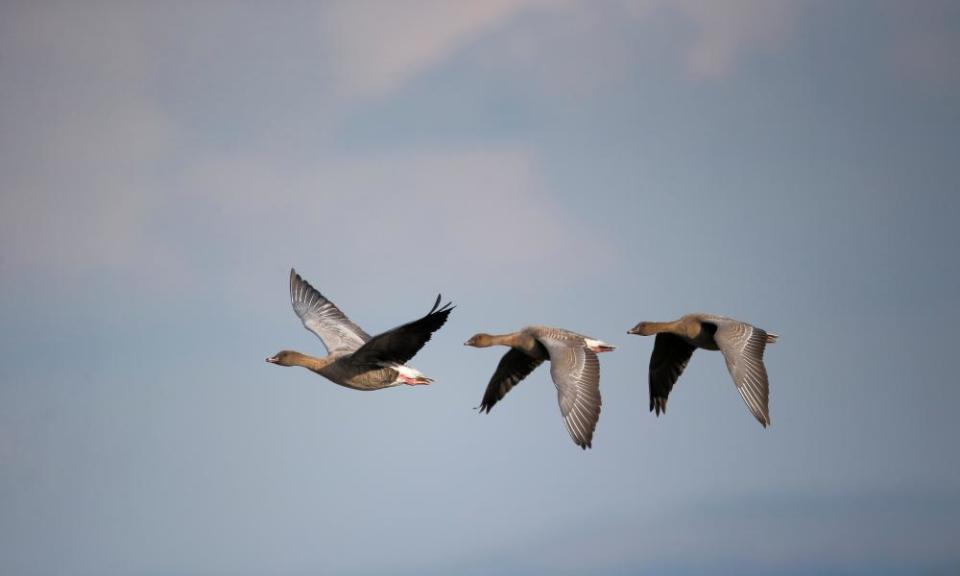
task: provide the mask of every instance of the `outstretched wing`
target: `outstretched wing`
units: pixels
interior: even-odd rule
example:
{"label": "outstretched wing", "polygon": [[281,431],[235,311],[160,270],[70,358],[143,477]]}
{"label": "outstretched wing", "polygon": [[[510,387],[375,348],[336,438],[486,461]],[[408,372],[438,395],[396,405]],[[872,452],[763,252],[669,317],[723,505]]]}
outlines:
{"label": "outstretched wing", "polygon": [[554,338],[538,334],[537,339],[549,352],[551,365],[551,376],[557,389],[560,409],[570,436],[576,444],[585,449],[591,446],[592,438],[601,410],[601,399],[599,387],[600,368],[597,354],[585,348],[581,338]]}
{"label": "outstretched wing", "polygon": [[484,394],[483,399],[479,408],[480,412],[489,412],[495,404],[503,398],[513,387],[536,369],[544,360],[532,357],[517,349],[511,348],[501,359],[494,374],[489,382]]}
{"label": "outstretched wing", "polygon": [[294,311],[307,329],[319,337],[329,353],[344,351],[351,352],[359,348],[370,339],[369,335],[347,318],[345,314],[300,276],[291,268],[290,277],[290,295]]}
{"label": "outstretched wing", "polygon": [[763,361],[763,355],[769,335],[763,330],[742,322],[730,319],[718,319],[713,322],[717,327],[714,338],[724,357],[729,371],[740,394],[755,418],[765,427],[771,423],[769,412],[769,390],[768,377]]}
{"label": "outstretched wing", "polygon": [[439,308],[441,298],[439,294],[436,301],[430,312],[420,319],[400,326],[370,338],[366,343],[354,352],[352,358],[355,363],[375,365],[385,363],[394,363],[403,364],[412,358],[431,338],[432,333],[439,329],[446,321],[453,308],[450,302]]}
{"label": "outstretched wing", "polygon": [[695,347],[680,337],[669,333],[659,333],[656,337],[654,346],[649,365],[649,375],[650,411],[655,411],[658,416],[666,411],[668,396],[676,382],[688,363],[691,357]]}

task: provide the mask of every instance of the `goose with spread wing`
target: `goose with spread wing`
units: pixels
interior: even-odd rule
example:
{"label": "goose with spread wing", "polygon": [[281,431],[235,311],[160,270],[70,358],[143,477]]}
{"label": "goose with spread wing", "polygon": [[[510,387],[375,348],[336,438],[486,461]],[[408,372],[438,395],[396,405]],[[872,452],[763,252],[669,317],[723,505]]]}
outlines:
{"label": "goose with spread wing", "polygon": [[668,395],[685,368],[695,349],[718,350],[723,354],[726,364],[738,391],[754,417],[765,427],[770,425],[768,376],[763,360],[766,344],[776,342],[778,336],[746,323],[722,316],[707,314],[690,314],[670,322],[640,322],[627,333],[638,335],[656,335],[654,346],[649,366],[650,411],[655,411],[658,416],[666,411]]}
{"label": "goose with spread wing", "polygon": [[599,388],[600,368],[597,353],[612,351],[614,347],[601,341],[566,330],[543,326],[530,326],[513,333],[501,335],[477,334],[464,343],[468,346],[481,347],[504,345],[510,348],[500,361],[485,391],[479,410],[487,413],[518,383],[542,363],[549,360],[551,364],[551,376],[557,390],[560,409],[567,429],[574,442],[583,449],[591,447],[593,434],[601,412],[601,397]]}
{"label": "goose with spread wing", "polygon": [[307,329],[319,337],[329,354],[324,357],[314,357],[291,350],[284,350],[265,360],[269,363],[285,366],[301,366],[321,375],[339,385],[358,390],[376,390],[402,384],[413,385],[425,385],[433,381],[415,369],[405,365],[431,338],[432,333],[438,330],[446,321],[453,308],[450,302],[441,307],[439,294],[432,309],[423,317],[372,337],[355,324],[340,310],[291,268],[290,277],[290,296],[294,311]]}

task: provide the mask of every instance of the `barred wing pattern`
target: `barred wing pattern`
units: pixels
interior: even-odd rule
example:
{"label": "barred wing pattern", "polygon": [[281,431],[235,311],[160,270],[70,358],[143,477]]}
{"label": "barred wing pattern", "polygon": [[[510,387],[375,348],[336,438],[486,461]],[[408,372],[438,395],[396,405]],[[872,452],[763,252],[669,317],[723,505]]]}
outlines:
{"label": "barred wing pattern", "polygon": [[583,449],[591,447],[592,437],[601,412],[601,397],[599,387],[600,368],[597,354],[585,348],[581,338],[559,338],[537,334],[537,340],[549,351],[551,366],[551,376],[557,389],[560,408],[568,431],[573,441]]}
{"label": "barred wing pattern", "polygon": [[319,337],[329,353],[340,352],[351,352],[361,347],[370,337],[331,302],[292,269],[290,275],[290,293],[293,309],[302,322],[304,327]]}
{"label": "barred wing pattern", "polygon": [[762,359],[767,341],[772,341],[776,338],[761,329],[745,323],[729,319],[718,319],[712,321],[717,327],[714,338],[724,357],[729,371],[740,394],[751,412],[764,427],[770,425],[769,406],[769,391],[768,376]]}

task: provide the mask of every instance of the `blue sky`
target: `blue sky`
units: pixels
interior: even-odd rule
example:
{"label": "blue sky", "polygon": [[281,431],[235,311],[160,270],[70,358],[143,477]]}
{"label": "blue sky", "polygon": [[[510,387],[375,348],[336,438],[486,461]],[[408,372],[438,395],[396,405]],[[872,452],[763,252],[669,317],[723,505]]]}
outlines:
{"label": "blue sky", "polygon": [[[960,10],[951,2],[607,1],[499,0],[481,3],[412,1],[271,4],[4,3],[0,10],[0,425],[0,572],[14,574],[451,574],[954,573],[960,566],[960,473],[957,376],[950,363],[960,312],[960,162]],[[262,358],[284,348],[323,351],[289,309],[286,274],[292,265],[372,334],[418,317],[441,291],[458,305],[449,322],[410,364],[437,380],[433,386],[364,393],[343,389],[305,371],[268,366]],[[569,328],[619,345],[602,359],[603,410],[591,451],[578,450],[564,430],[547,370],[540,368],[486,416],[474,413],[501,351],[465,349],[461,343],[476,331],[506,332],[534,322]],[[748,413],[716,353],[697,352],[671,396],[670,413],[658,419],[647,412],[646,368],[653,340],[624,334],[636,321],[669,319],[694,310],[732,315],[781,335],[767,353],[773,426],[763,431]]]}

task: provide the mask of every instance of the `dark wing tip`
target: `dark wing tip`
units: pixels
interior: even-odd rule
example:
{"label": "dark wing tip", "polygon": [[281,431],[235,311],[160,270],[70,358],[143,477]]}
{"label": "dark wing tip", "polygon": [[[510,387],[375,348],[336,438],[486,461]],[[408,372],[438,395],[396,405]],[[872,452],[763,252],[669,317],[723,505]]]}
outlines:
{"label": "dark wing tip", "polygon": [[454,308],[456,307],[452,305],[452,301],[448,302],[441,307],[440,308],[440,303],[442,299],[442,294],[438,294],[438,295],[432,308],[427,314],[427,316],[434,314],[438,314],[448,312]]}
{"label": "dark wing tip", "polygon": [[309,287],[312,288],[307,281],[306,281],[296,272],[294,268],[291,268],[290,275],[290,289],[291,295],[300,284],[304,284]]}
{"label": "dark wing tip", "polygon": [[440,321],[436,326],[432,328],[431,332],[440,328],[446,321],[450,313],[455,307],[449,302],[440,307],[440,303],[442,298],[442,294],[438,294],[434,304],[431,309],[421,320],[430,319],[435,319]]}
{"label": "dark wing tip", "polygon": [[446,322],[450,314],[454,308],[450,303],[448,303],[438,310],[436,304],[433,310],[424,317],[421,321],[427,321],[426,327],[429,333],[432,333],[442,327]]}
{"label": "dark wing tip", "polygon": [[479,407],[477,408],[481,414],[485,413],[489,414],[493,406],[496,402],[496,400],[490,401],[485,397],[482,401]]}
{"label": "dark wing tip", "polygon": [[654,412],[658,418],[661,414],[661,413],[665,414],[666,410],[666,399],[661,397],[651,397],[649,411]]}

